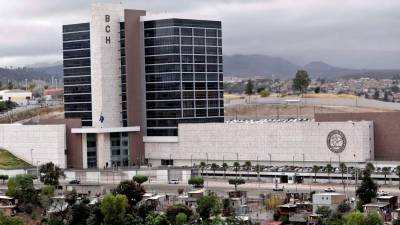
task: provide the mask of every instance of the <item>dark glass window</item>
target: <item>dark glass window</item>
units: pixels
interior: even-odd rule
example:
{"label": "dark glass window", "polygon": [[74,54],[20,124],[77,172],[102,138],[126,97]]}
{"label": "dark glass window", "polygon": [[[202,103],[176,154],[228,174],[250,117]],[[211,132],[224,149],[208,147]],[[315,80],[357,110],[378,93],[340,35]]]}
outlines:
{"label": "dark glass window", "polygon": [[205,90],[206,86],[204,82],[196,82],[195,85],[196,90]]}
{"label": "dark glass window", "polygon": [[148,102],[146,103],[147,109],[168,109],[177,108],[181,108],[181,101],[161,101],[157,102]]}
{"label": "dark glass window", "polygon": [[194,93],[191,91],[186,91],[184,92],[183,93],[183,99],[193,99],[194,97]]}
{"label": "dark glass window", "polygon": [[181,117],[181,110],[161,110],[159,111],[147,111],[147,114],[148,118],[172,118]]}
{"label": "dark glass window", "polygon": [[63,25],[63,32],[71,32],[86,31],[90,30],[90,24],[88,23],[82,23],[78,24],[73,24],[67,25]]}
{"label": "dark glass window", "polygon": [[194,102],[192,101],[183,101],[183,108],[194,108]]}
{"label": "dark glass window", "polygon": [[182,81],[193,81],[193,74],[191,73],[183,73],[182,76]]}
{"label": "dark glass window", "polygon": [[183,117],[194,117],[194,110],[183,110]]}
{"label": "dark glass window", "polygon": [[84,76],[80,77],[64,77],[64,85],[68,85],[81,84],[91,84],[91,77],[89,76]]}
{"label": "dark glass window", "polygon": [[211,64],[216,63],[217,63],[217,58],[218,60],[217,56],[207,56],[207,63]]}
{"label": "dark glass window", "polygon": [[218,74],[216,73],[211,73],[207,74],[207,81],[218,81]]}
{"label": "dark glass window", "polygon": [[146,73],[153,73],[170,72],[179,72],[180,70],[180,64],[166,64],[164,65],[154,65],[146,66]]}
{"label": "dark glass window", "polygon": [[64,100],[66,103],[69,102],[91,102],[91,94],[80,94],[76,95],[66,95],[64,96]]}
{"label": "dark glass window", "polygon": [[145,35],[145,37],[151,37],[162,36],[166,36],[179,35],[179,28],[159,28],[155,29],[145,29],[144,33]]}
{"label": "dark glass window", "polygon": [[205,56],[201,55],[195,55],[194,58],[195,63],[205,63]]}
{"label": "dark glass window", "polygon": [[145,58],[146,64],[152,64],[169,63],[180,63],[180,60],[178,55],[163,55],[159,56],[155,56],[147,57]]}
{"label": "dark glass window", "polygon": [[181,46],[181,52],[184,54],[193,54],[193,47],[191,46]]}
{"label": "dark glass window", "polygon": [[80,86],[65,86],[64,88],[64,92],[65,94],[74,93],[90,93],[91,91],[91,86],[89,85],[84,85]]}
{"label": "dark glass window", "polygon": [[80,40],[90,39],[90,33],[89,31],[87,32],[83,32],[71,33],[67,33],[63,34],[63,41],[67,41]]}
{"label": "dark glass window", "polygon": [[192,36],[192,28],[181,28],[181,35],[186,36]]}
{"label": "dark glass window", "polygon": [[63,43],[63,49],[66,50],[79,49],[86,48],[90,48],[90,41],[77,41],[75,42],[71,42]]}
{"label": "dark glass window", "polygon": [[158,74],[146,75],[146,81],[149,82],[157,82],[174,81],[180,81],[180,74],[178,73],[170,73],[166,74]]}
{"label": "dark glass window", "polygon": [[194,49],[194,54],[205,54],[205,48],[203,47],[195,46]]}
{"label": "dark glass window", "polygon": [[198,28],[194,28],[193,30],[194,36],[205,36],[205,29]]}
{"label": "dark glass window", "polygon": [[206,36],[209,37],[216,37],[217,35],[217,30],[215,29],[206,29]]}
{"label": "dark glass window", "polygon": [[85,50],[66,51],[63,52],[63,57],[64,59],[75,58],[79,58],[90,57],[90,51],[89,49],[85,49]]}
{"label": "dark glass window", "polygon": [[146,93],[146,96],[147,100],[159,100],[176,99],[180,99],[181,97],[181,93],[179,92],[156,92],[152,93]]}
{"label": "dark glass window", "polygon": [[193,83],[189,82],[184,82],[182,83],[183,89],[184,90],[193,90]]}
{"label": "dark glass window", "polygon": [[161,47],[146,47],[145,50],[145,54],[148,55],[154,55],[171,54],[175,54],[173,53],[179,54],[179,46],[163,46]]}
{"label": "dark glass window", "polygon": [[194,45],[205,45],[205,39],[203,38],[195,37],[194,40]]}
{"label": "dark glass window", "polygon": [[149,91],[159,91],[176,90],[180,90],[180,84],[179,82],[173,83],[150,83],[146,84],[146,90]]}
{"label": "dark glass window", "polygon": [[193,63],[193,56],[191,55],[182,55],[182,63]]}
{"label": "dark glass window", "polygon": [[205,48],[207,49],[207,54],[217,55],[217,48],[215,47],[209,47]]}
{"label": "dark glass window", "polygon": [[218,72],[218,68],[217,65],[213,64],[208,64],[207,67],[207,72]]}
{"label": "dark glass window", "polygon": [[192,45],[193,44],[193,40],[192,37],[181,37],[181,44],[184,45]]}
{"label": "dark glass window", "polygon": [[193,65],[191,64],[182,64],[182,72],[193,72]]}
{"label": "dark glass window", "polygon": [[206,38],[206,45],[211,46],[217,46],[217,39],[215,38]]}
{"label": "dark glass window", "polygon": [[204,73],[196,73],[195,76],[195,80],[198,81],[205,81],[206,79],[206,74]]}
{"label": "dark glass window", "polygon": [[161,38],[157,38],[145,39],[145,46],[151,46],[166,45],[170,45],[179,44],[179,37],[159,37]]}
{"label": "dark glass window", "polygon": [[206,109],[197,109],[196,112],[196,117],[205,117],[206,115],[206,111],[207,113]]}
{"label": "dark glass window", "polygon": [[84,59],[77,59],[65,60],[63,61],[64,67],[64,68],[71,67],[85,67],[90,66],[90,59],[86,58]]}

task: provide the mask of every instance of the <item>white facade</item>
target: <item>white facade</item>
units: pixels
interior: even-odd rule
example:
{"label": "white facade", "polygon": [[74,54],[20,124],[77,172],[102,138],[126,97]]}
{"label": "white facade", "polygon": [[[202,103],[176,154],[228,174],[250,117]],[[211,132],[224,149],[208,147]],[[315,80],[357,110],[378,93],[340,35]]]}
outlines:
{"label": "white facade", "polygon": [[[189,165],[203,161],[241,161],[249,161],[264,163],[271,162],[313,162],[346,162],[355,163],[373,160],[374,151],[373,134],[373,123],[369,121],[359,122],[309,122],[265,123],[261,124],[253,123],[234,123],[179,124],[178,132],[179,136],[175,138],[164,138],[148,137],[144,138],[146,153],[146,157],[153,166],[160,165],[161,159],[173,159],[176,166]],[[346,147],[342,153],[334,153],[327,147],[327,135],[334,130],[339,130],[343,132],[346,138]]]}
{"label": "white facade", "polygon": [[48,162],[52,162],[56,165],[62,168],[66,168],[66,157],[65,153],[66,147],[66,129],[65,125],[32,125],[10,124],[0,124],[0,148],[3,148],[9,151],[16,156],[33,165],[43,164]]}
{"label": "white facade", "polygon": [[[121,65],[120,54],[120,22],[125,14],[122,5],[116,4],[96,3],[92,5],[92,18],[90,24],[90,37],[91,59],[91,79],[92,101],[92,113],[93,127],[119,127],[122,125],[121,106],[121,73],[120,69]],[[104,120],[103,126],[99,120],[102,113]]]}
{"label": "white facade", "polygon": [[5,101],[10,100],[20,105],[25,105],[29,102],[28,101],[32,99],[32,92],[20,90],[4,90],[0,91],[0,101]]}

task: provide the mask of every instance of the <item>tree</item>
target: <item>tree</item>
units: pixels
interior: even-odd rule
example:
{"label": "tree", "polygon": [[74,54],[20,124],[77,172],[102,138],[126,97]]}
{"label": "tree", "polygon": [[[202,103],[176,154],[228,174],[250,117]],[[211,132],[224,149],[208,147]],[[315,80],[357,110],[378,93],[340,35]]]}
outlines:
{"label": "tree", "polygon": [[400,188],[400,165],[396,167],[395,172],[396,174],[399,178],[399,190]]}
{"label": "tree", "polygon": [[227,163],[224,162],[222,165],[222,169],[224,172],[224,179],[226,175],[226,172],[228,168],[229,167]]}
{"label": "tree", "polygon": [[341,202],[338,206],[338,212],[343,213],[343,214],[351,211],[351,207],[349,203],[345,201]]}
{"label": "tree", "polygon": [[104,197],[104,198],[101,204],[101,211],[104,217],[103,221],[105,225],[119,225],[124,223],[125,213],[126,215],[126,209],[128,205],[128,200],[126,196],[118,194],[119,195],[114,196],[113,194],[109,193]]}
{"label": "tree", "polygon": [[270,92],[267,90],[261,90],[263,91],[259,92],[260,96],[263,98],[269,97],[270,96]]}
{"label": "tree", "polygon": [[244,165],[245,170],[247,171],[247,176],[248,174],[247,178],[249,179],[249,173],[252,168],[252,164],[251,161],[246,161]]}
{"label": "tree", "polygon": [[63,171],[57,166],[56,166],[51,162],[49,162],[45,164],[40,166],[39,173],[40,171],[40,181],[44,183],[46,185],[59,185],[59,178],[61,177],[65,177],[65,175]]}
{"label": "tree", "polygon": [[51,202],[51,198],[54,196],[54,192],[55,190],[54,186],[48,185],[50,186],[45,186],[41,188],[40,195],[40,203],[42,207],[43,208],[47,208],[49,207]]}
{"label": "tree", "polygon": [[6,216],[0,216],[0,224],[3,225],[24,225],[24,224],[20,219]]}
{"label": "tree", "polygon": [[387,176],[388,174],[389,176],[391,169],[390,167],[383,167],[382,170],[382,172],[384,176],[384,183],[386,186]]}
{"label": "tree", "polygon": [[236,178],[238,176],[238,172],[240,169],[240,163],[238,162],[234,162],[233,166],[234,168],[235,173],[236,171]]}
{"label": "tree", "polygon": [[193,177],[188,180],[188,184],[190,185],[194,185],[196,187],[203,187],[204,183],[204,181],[203,177],[199,176],[195,176]]}
{"label": "tree", "polygon": [[178,215],[182,213],[183,214],[187,217],[185,218],[190,218],[193,213],[191,209],[187,206],[182,204],[176,204],[169,206],[166,211],[166,215],[169,220],[174,223]]}
{"label": "tree", "polygon": [[87,203],[89,200],[87,200],[89,199],[83,200],[78,204],[73,204],[69,212],[68,219],[68,224],[71,225],[87,225],[87,219],[90,215],[90,209],[87,204]]}
{"label": "tree", "polygon": [[202,175],[203,177],[204,175],[204,170],[206,167],[207,166],[205,162],[201,162],[200,164],[200,168]]}
{"label": "tree", "polygon": [[359,198],[362,204],[367,204],[371,202],[372,198],[375,198],[377,194],[377,189],[378,189],[377,185],[373,180],[368,172],[369,171],[364,171],[364,172],[361,184],[356,191],[356,194]]}
{"label": "tree", "polygon": [[215,178],[215,171],[219,169],[219,165],[215,164],[217,163],[212,163],[211,168],[212,171],[213,169],[213,175]]}
{"label": "tree", "polygon": [[316,94],[320,93],[321,89],[319,86],[315,88],[314,91]]}
{"label": "tree", "polygon": [[37,201],[37,197],[36,192],[34,188],[33,181],[32,177],[28,175],[18,175],[10,178],[7,185],[8,189],[6,193],[7,196],[10,196],[15,198],[18,199],[18,204],[20,208],[24,208],[25,205],[30,204],[35,204]]}
{"label": "tree", "polygon": [[317,173],[319,172],[320,168],[319,166],[315,165],[312,167],[312,171],[314,174],[314,182],[316,183],[317,182],[316,179]]}
{"label": "tree", "polygon": [[341,180],[344,187],[344,173],[348,172],[347,171],[347,167],[345,163],[343,162],[342,161],[339,165],[339,169],[341,173]]}
{"label": "tree", "polygon": [[[104,216],[103,215],[101,211],[101,205],[100,203],[96,203],[96,204],[90,206],[90,212],[89,216],[87,220],[87,225],[102,225]],[[136,223],[139,224],[141,223]]]}
{"label": "tree", "polygon": [[8,90],[10,90],[14,89],[14,86],[12,82],[8,82],[7,87]]}
{"label": "tree", "polygon": [[236,178],[237,179],[230,179],[228,180],[229,184],[233,185],[235,186],[235,190],[237,190],[237,186],[240,185],[245,184],[245,180],[244,179],[240,179]]}
{"label": "tree", "polygon": [[383,219],[380,214],[377,214],[379,213],[375,211],[372,211],[368,212],[368,213],[365,218],[365,225],[383,225],[384,223]]}
{"label": "tree", "polygon": [[220,200],[215,194],[212,194],[201,197],[197,202],[197,206],[198,205],[196,210],[197,212],[200,216],[203,221],[207,221],[209,220],[211,216],[216,216],[221,213],[222,205]]}
{"label": "tree", "polygon": [[374,165],[370,162],[369,162],[366,164],[365,171],[371,175],[375,170],[375,169]]}
{"label": "tree", "polygon": [[375,90],[373,97],[373,99],[377,100],[378,98],[379,100],[379,91],[377,90]]}
{"label": "tree", "polygon": [[303,70],[298,70],[294,79],[293,80],[293,89],[300,92],[302,94],[305,92],[311,81],[308,75],[307,71]]}
{"label": "tree", "polygon": [[392,221],[392,225],[400,225],[400,219],[396,219]]}
{"label": "tree", "polygon": [[116,196],[116,194],[125,195],[131,208],[135,207],[137,203],[141,201],[145,192],[143,186],[139,184],[132,180],[128,180],[126,181],[122,181],[113,192]]}
{"label": "tree", "polygon": [[365,225],[365,221],[364,214],[358,211],[356,211],[351,213],[350,213],[346,216],[345,221],[345,225]]}
{"label": "tree", "polygon": [[328,174],[328,179],[329,181],[327,182],[331,183],[331,176],[330,176],[333,171],[333,168],[331,164],[327,164],[326,169],[326,170]]}
{"label": "tree", "polygon": [[148,182],[148,177],[143,175],[137,175],[133,177],[133,181],[134,181],[139,184],[141,185],[142,184],[146,182],[147,180]]}
{"label": "tree", "polygon": [[187,217],[188,218],[186,214],[184,213],[178,213],[180,214],[176,215],[175,221],[176,225],[185,225],[187,221]]}
{"label": "tree", "polygon": [[247,82],[245,90],[245,94],[249,96],[249,103],[250,101],[250,96],[254,94],[254,85],[251,79],[250,78]]}
{"label": "tree", "polygon": [[161,215],[154,213],[150,213],[146,218],[146,225],[170,225],[170,224],[167,217],[165,215]]}

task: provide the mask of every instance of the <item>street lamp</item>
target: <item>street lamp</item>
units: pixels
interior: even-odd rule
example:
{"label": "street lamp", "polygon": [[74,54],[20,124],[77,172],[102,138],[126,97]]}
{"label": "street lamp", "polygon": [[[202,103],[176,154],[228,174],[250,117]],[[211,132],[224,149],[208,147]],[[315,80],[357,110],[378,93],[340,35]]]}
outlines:
{"label": "street lamp", "polygon": [[33,150],[35,149],[30,149],[31,157],[31,161],[32,165],[34,165],[33,160]]}

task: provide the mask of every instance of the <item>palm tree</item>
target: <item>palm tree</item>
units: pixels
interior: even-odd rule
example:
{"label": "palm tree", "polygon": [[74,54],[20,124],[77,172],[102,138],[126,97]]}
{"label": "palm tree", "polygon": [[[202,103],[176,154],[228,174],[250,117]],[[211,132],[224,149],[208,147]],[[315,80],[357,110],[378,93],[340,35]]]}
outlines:
{"label": "palm tree", "polygon": [[238,171],[240,170],[240,163],[238,162],[234,162],[233,166],[234,168],[235,173],[236,171],[236,179],[238,175]]}
{"label": "palm tree", "polygon": [[384,167],[382,168],[382,172],[384,175],[384,183],[386,186],[387,175],[391,174],[390,173],[390,168],[388,167]]}
{"label": "palm tree", "polygon": [[400,188],[400,165],[396,167],[395,170],[396,175],[399,177],[399,190]]}
{"label": "palm tree", "polygon": [[320,167],[316,165],[315,164],[312,168],[312,172],[314,173],[314,180],[315,184],[317,181],[316,180],[316,176],[320,169]]}
{"label": "palm tree", "polygon": [[345,163],[343,162],[342,161],[339,165],[340,173],[341,171],[341,177],[342,183],[344,186],[344,173],[346,173],[347,169],[347,167]]}
{"label": "palm tree", "polygon": [[228,168],[228,164],[227,163],[223,163],[222,166],[222,168],[224,172],[224,177],[225,179],[226,171]]}
{"label": "palm tree", "polygon": [[247,178],[249,179],[249,173],[252,167],[252,165],[250,161],[246,161],[244,165],[245,168],[247,172],[248,176]]}
{"label": "palm tree", "polygon": [[330,176],[333,170],[333,168],[331,164],[327,164],[326,169],[326,170],[328,174],[328,179],[329,181],[327,182],[331,183],[331,177]]}
{"label": "palm tree", "polygon": [[213,169],[213,177],[215,177],[215,172],[218,168],[219,170],[219,165],[215,164],[217,163],[212,163],[211,168],[212,171]]}
{"label": "palm tree", "polygon": [[260,173],[262,169],[262,166],[258,164],[256,166],[257,177],[259,181],[260,179]]}
{"label": "palm tree", "polygon": [[202,172],[202,177],[204,173],[204,169],[206,168],[206,163],[205,162],[201,162],[200,164],[200,168]]}
{"label": "palm tree", "polygon": [[367,173],[372,174],[375,170],[375,169],[374,165],[370,162],[369,161],[366,165],[365,170],[366,168],[366,172],[369,172]]}

